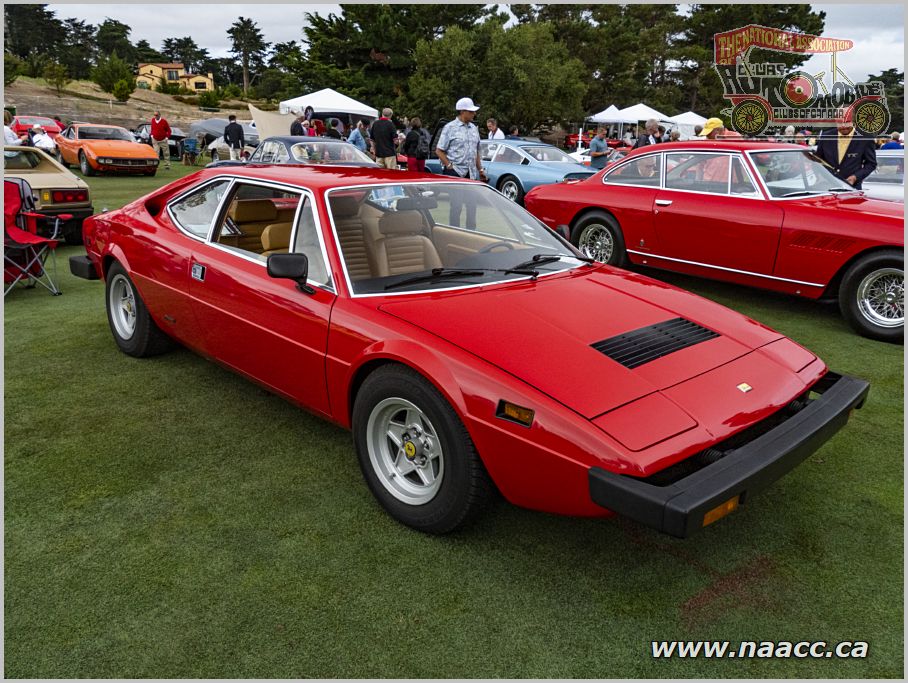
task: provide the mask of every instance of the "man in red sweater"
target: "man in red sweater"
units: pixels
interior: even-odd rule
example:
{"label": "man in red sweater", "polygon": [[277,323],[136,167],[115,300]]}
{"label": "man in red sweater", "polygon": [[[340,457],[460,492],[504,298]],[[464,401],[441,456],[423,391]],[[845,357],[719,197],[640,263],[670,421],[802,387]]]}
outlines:
{"label": "man in red sweater", "polygon": [[153,149],[155,150],[156,156],[160,157],[160,150],[163,149],[163,153],[166,169],[170,169],[169,138],[171,134],[171,129],[166,119],[161,116],[159,111],[155,111],[154,116],[151,120],[150,126],[151,142]]}

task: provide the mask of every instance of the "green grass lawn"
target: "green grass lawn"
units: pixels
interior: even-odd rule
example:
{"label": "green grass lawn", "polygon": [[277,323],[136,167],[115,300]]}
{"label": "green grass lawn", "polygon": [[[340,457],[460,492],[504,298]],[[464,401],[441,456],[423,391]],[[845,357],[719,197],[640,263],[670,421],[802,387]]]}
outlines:
{"label": "green grass lawn", "polygon": [[[628,522],[555,517],[500,504],[469,530],[443,538],[425,536],[394,523],[375,503],[361,478],[349,435],[184,349],[142,361],[118,353],[107,325],[102,284],[72,278],[65,263],[82,249],[68,246],[59,252],[63,297],[36,290],[15,291],[5,299],[5,673],[7,677],[414,677],[757,677],[902,678],[903,673],[903,348],[859,338],[848,330],[834,307],[675,275],[667,279],[770,324],[820,354],[833,369],[867,378],[873,384],[867,406],[824,448],[736,513],[685,542],[671,539]],[[653,639],[868,641],[867,659],[653,660]],[[166,170],[156,179],[91,178],[96,208],[119,206],[169,179]]]}

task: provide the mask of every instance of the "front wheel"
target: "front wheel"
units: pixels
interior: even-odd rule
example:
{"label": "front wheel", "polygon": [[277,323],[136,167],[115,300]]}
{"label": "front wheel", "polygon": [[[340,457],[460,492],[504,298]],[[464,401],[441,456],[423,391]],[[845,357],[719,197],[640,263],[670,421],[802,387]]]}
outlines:
{"label": "front wheel", "polygon": [[571,242],[585,255],[598,261],[620,267],[625,266],[627,261],[624,240],[621,230],[616,220],[610,215],[599,212],[584,215],[575,225],[571,234]]}
{"label": "front wheel", "polygon": [[80,169],[83,175],[89,177],[95,175],[95,171],[90,165],[84,152],[79,152],[79,163]]}
{"label": "front wheel", "polygon": [[887,342],[898,343],[903,341],[904,329],[904,254],[895,250],[885,250],[866,255],[858,259],[845,273],[839,292],[840,309],[844,317],[854,330],[863,336]]}
{"label": "front wheel", "polygon": [[499,183],[498,189],[506,198],[518,204],[522,204],[525,193],[520,181],[515,176],[505,176]]}
{"label": "front wheel", "polygon": [[109,269],[106,279],[106,304],[108,320],[117,346],[128,355],[136,357],[145,357],[160,354],[170,349],[173,344],[172,340],[160,330],[151,317],[144,303],[122,265],[115,263]]}
{"label": "front wheel", "polygon": [[353,434],[360,466],[371,492],[390,515],[403,524],[427,533],[443,534],[463,526],[477,517],[492,497],[493,485],[462,422],[443,396],[423,377],[411,369],[396,364],[380,368],[367,377],[356,397],[353,412]]}

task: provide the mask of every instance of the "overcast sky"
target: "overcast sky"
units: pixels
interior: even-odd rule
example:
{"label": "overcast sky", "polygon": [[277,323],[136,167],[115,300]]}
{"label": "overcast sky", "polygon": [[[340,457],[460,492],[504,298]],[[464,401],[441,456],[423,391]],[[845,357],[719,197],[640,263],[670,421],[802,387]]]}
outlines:
{"label": "overcast sky", "polygon": [[[158,50],[165,38],[191,35],[197,43],[215,57],[227,56],[230,46],[226,31],[239,15],[255,20],[269,43],[301,40],[305,12],[327,15],[341,12],[338,4],[195,4],[133,4],[124,2],[117,4],[80,4],[60,3],[47,5],[59,19],[74,17],[98,25],[107,17],[121,21],[132,28],[131,38],[133,43],[143,38]],[[904,8],[899,4],[866,5],[856,3],[847,5],[815,4],[813,9],[826,11],[826,22],[823,36],[854,40],[855,47],[838,55],[839,65],[852,80],[864,80],[868,74],[894,67],[902,70],[904,61]],[[815,73],[829,69],[829,55],[815,55],[806,64],[806,70]]]}

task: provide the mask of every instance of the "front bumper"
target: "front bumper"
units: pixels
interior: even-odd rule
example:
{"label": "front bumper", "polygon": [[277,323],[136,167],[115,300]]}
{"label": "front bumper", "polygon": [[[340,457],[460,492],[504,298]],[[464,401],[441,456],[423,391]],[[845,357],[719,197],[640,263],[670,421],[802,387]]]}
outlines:
{"label": "front bumper", "polygon": [[869,384],[863,380],[830,372],[820,380],[812,391],[822,394],[801,410],[769,431],[741,446],[729,451],[718,460],[666,486],[659,486],[640,479],[614,473],[595,467],[589,470],[589,494],[596,504],[648,526],[676,537],[685,538],[705,526],[704,518],[708,512],[735,498],[742,505],[750,495],[768,486],[812,454],[846,424],[852,410],[862,407],[869,391]]}
{"label": "front bumper", "polygon": [[89,280],[99,280],[100,278],[94,264],[87,255],[80,255],[69,257],[70,272],[75,276]]}

